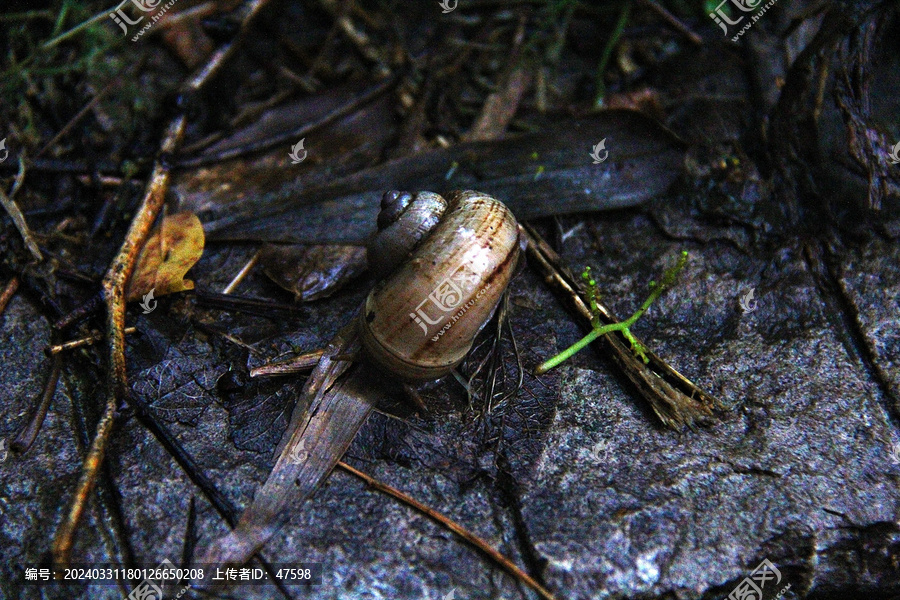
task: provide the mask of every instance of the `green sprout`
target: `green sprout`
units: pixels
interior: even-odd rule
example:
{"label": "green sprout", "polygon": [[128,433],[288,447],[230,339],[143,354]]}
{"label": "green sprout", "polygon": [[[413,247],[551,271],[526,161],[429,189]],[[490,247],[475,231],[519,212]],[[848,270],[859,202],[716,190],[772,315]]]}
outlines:
{"label": "green sprout", "polygon": [[591,319],[592,331],[579,341],[543,363],[536,368],[534,374],[540,375],[557,366],[603,335],[616,331],[620,332],[630,342],[632,351],[646,363],[650,361],[646,354],[647,350],[631,333],[630,328],[646,311],[657,298],[667,289],[673,286],[679,273],[686,264],[688,255],[686,251],[682,251],[677,263],[671,268],[665,271],[660,282],[650,281],[650,295],[636,312],[626,320],[618,323],[603,325],[601,321],[601,312],[596,282],[590,275],[590,267],[585,267],[582,277],[586,285],[587,302],[591,313]]}
{"label": "green sprout", "polygon": [[628,21],[631,7],[631,0],[626,0],[623,4],[619,17],[614,27],[613,31],[604,48],[600,58],[595,77],[596,90],[597,90],[594,101],[594,107],[598,109],[603,108],[605,104],[606,89],[604,79],[604,75],[608,64],[613,52],[621,37]]}

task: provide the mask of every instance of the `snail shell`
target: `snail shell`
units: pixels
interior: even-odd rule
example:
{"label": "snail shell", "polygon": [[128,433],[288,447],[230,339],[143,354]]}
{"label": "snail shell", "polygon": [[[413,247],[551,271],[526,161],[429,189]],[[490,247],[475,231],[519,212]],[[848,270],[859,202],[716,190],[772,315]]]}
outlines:
{"label": "snail shell", "polygon": [[368,267],[377,280],[385,278],[403,262],[426,235],[435,229],[447,208],[447,201],[438,194],[431,192],[418,192],[414,194],[409,192],[389,191],[383,196],[377,222],[378,231],[367,246]]}
{"label": "snail shell", "polygon": [[[477,334],[493,313],[516,268],[520,251],[519,226],[511,211],[501,202],[479,191],[452,192],[448,201],[431,192],[408,193],[388,192],[382,202],[382,214],[389,213],[384,219],[379,217],[380,230],[369,245],[370,261],[384,277],[369,294],[360,313],[360,337],[367,355],[378,365],[404,380],[426,380],[438,378],[448,373],[462,361],[471,347]],[[386,247],[387,259],[378,255]],[[420,227],[424,219],[428,227]]]}

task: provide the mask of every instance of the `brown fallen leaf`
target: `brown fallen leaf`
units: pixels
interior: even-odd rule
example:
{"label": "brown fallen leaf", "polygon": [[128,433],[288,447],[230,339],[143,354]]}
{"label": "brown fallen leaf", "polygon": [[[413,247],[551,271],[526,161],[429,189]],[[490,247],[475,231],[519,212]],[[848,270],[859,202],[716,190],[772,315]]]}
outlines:
{"label": "brown fallen leaf", "polygon": [[164,217],[159,227],[154,230],[140,253],[137,265],[126,292],[126,299],[129,301],[141,298],[151,290],[157,296],[193,289],[194,285],[192,281],[184,279],[185,274],[202,256],[205,240],[203,229],[197,215],[186,212]]}
{"label": "brown fallen leaf", "polygon": [[297,300],[305,302],[329,296],[349,281],[358,276],[366,269],[366,252],[364,246],[352,245],[283,245],[265,244],[260,253],[260,262],[266,275],[282,288],[295,294]]}

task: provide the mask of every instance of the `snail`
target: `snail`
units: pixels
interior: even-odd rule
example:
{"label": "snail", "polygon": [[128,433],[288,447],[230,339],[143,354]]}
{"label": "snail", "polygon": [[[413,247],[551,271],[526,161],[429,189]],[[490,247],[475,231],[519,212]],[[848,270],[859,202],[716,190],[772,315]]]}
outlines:
{"label": "snail", "polygon": [[286,508],[310,497],[340,460],[371,411],[378,393],[377,373],[387,373],[393,378],[408,382],[439,379],[463,361],[481,328],[488,322],[517,268],[524,238],[514,215],[503,203],[488,195],[473,191],[452,192],[446,200],[434,192],[391,192],[384,194],[378,219],[378,231],[369,242],[370,267],[378,280],[360,308],[359,314],[330,341],[305,385],[276,453],[275,466],[232,532],[210,544],[200,563],[242,565],[273,536],[290,512]]}
{"label": "snail", "polygon": [[371,271],[380,279],[366,299],[359,315],[358,330],[366,356],[381,368],[401,379],[409,381],[433,380],[447,374],[465,358],[477,334],[492,315],[517,266],[522,240],[516,219],[504,204],[488,195],[473,191],[454,191],[447,200],[432,192],[409,193],[392,191],[384,195],[378,220],[379,229],[367,247]]}
{"label": "snail", "polygon": [[453,370],[465,357],[482,327],[489,321],[517,268],[526,237],[509,208],[488,194],[472,191],[452,192],[446,200],[434,192],[389,192],[382,197],[377,231],[369,242],[370,268],[378,280],[353,319],[329,342],[297,401],[289,424],[276,451],[276,464],[231,533],[213,542],[200,560],[201,564],[241,565],[251,558],[286,523],[291,508],[310,497],[338,464],[378,399],[382,374],[407,382],[437,379]]}

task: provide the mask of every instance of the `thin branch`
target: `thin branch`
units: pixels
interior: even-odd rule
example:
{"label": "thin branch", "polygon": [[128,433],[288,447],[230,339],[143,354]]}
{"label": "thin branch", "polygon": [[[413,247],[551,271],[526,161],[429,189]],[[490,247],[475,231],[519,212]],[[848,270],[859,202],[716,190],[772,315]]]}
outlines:
{"label": "thin branch", "polygon": [[417,510],[432,520],[456,534],[488,556],[513,576],[536,591],[544,600],[555,600],[555,596],[529,575],[523,571],[509,559],[492,547],[489,543],[449,518],[400,491],[366,474],[343,462],[339,461],[336,466],[350,474],[366,482],[369,486],[389,495]]}
{"label": "thin branch", "polygon": [[50,403],[55,393],[61,370],[62,361],[59,355],[53,357],[51,369],[33,415],[26,425],[20,432],[10,446],[14,451],[20,454],[26,452],[34,442],[47,414]]}
{"label": "thin branch", "polygon": [[247,275],[253,267],[257,264],[260,254],[259,250],[254,254],[226,287],[222,290],[221,294],[231,294]]}
{"label": "thin branch", "polygon": [[44,51],[57,45],[61,42],[77,34],[91,25],[108,18],[109,13],[122,7],[128,0],[123,0],[118,5],[111,9],[107,9],[98,13],[67,31],[43,43],[41,47]]}
{"label": "thin branch", "polygon": [[221,294],[199,290],[195,290],[194,294],[198,305],[229,311],[238,311],[253,315],[274,319],[283,319],[285,315],[301,317],[308,316],[308,311],[299,306],[262,299],[238,296],[231,294]]}
{"label": "thin branch", "polygon": [[665,21],[674,29],[680,33],[692,43],[696,45],[702,45],[703,41],[701,37],[675,16],[664,7],[654,0],[638,0],[642,5],[652,10]]}
{"label": "thin branch", "polygon": [[165,18],[159,24],[161,28],[166,29],[192,21],[198,21],[203,18],[216,13],[220,8],[217,2],[213,1],[209,1],[198,5],[185,9],[173,14],[167,14]]}
{"label": "thin branch", "polygon": [[[0,202],[12,219],[15,226],[18,230],[23,239],[24,243],[35,259],[39,262],[43,262],[43,257],[37,243],[34,239],[23,214],[11,196],[14,196],[19,185],[18,183],[13,187],[13,192],[8,196],[2,188],[0,188]],[[21,181],[21,176],[16,178]]]}
{"label": "thin branch", "polygon": [[[720,405],[717,400],[648,349],[642,344],[648,361],[647,365],[630,350],[631,342],[617,333],[603,336],[597,341],[604,344],[616,364],[637,387],[664,424],[678,430],[684,425],[691,427],[712,415],[712,409]],[[602,302],[596,302],[599,314],[595,316],[580,295],[574,278],[556,253],[532,227],[525,225],[528,248],[529,265],[537,269],[543,276],[546,283],[562,296],[568,308],[580,316],[588,327],[592,327],[592,320],[598,318],[608,324],[620,322]]]}
{"label": "thin branch", "polygon": [[75,126],[92,108],[96,106],[103,97],[119,82],[119,78],[116,77],[106,84],[102,90],[97,94],[75,115],[68,122],[57,134],[40,149],[33,159],[37,159],[45,153],[49,148],[55,144]]}
{"label": "thin branch", "polygon": [[15,294],[19,286],[19,281],[18,277],[12,277],[7,284],[0,295],[0,316],[4,313],[9,302]]}
{"label": "thin branch", "polygon": [[275,362],[270,362],[255,368],[250,371],[250,377],[258,377],[286,375],[309,371],[315,367],[324,354],[324,349],[318,349]]}
{"label": "thin branch", "polygon": [[[91,345],[103,339],[103,333],[96,333],[91,335],[67,342],[52,345],[47,347],[44,352],[49,356],[55,356],[65,351],[74,349],[85,346]],[[137,331],[135,327],[128,327],[123,331],[126,335],[135,333]]]}
{"label": "thin branch", "polygon": [[[118,254],[112,263],[103,283],[104,298],[108,309],[107,334],[109,345],[109,359],[107,383],[107,399],[104,411],[97,427],[97,432],[85,459],[77,487],[68,511],[58,529],[52,545],[52,552],[56,565],[63,567],[69,563],[75,533],[96,480],[112,430],[119,401],[127,392],[127,385],[124,349],[125,291],[139,254],[163,203],[170,183],[171,158],[179,148],[187,126],[187,117],[183,111],[173,119],[166,130],[144,197]],[[222,47],[213,54],[205,66],[189,79],[181,93],[194,97],[234,54],[237,42]],[[241,40],[249,22],[268,4],[269,0],[253,0],[236,40]]]}
{"label": "thin branch", "polygon": [[84,319],[93,314],[103,305],[103,293],[99,292],[90,297],[87,301],[75,309],[69,312],[54,323],[52,327],[56,330],[62,330]]}

